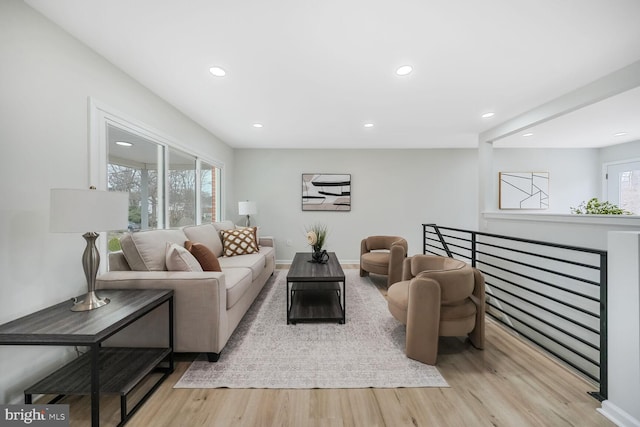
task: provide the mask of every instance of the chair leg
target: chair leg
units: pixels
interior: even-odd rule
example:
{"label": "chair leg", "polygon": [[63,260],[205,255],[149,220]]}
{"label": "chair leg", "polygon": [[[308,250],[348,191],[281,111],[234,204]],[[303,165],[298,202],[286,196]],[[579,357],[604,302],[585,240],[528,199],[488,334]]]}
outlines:
{"label": "chair leg", "polygon": [[360,277],[365,277],[369,275],[369,272],[364,270],[361,267],[360,272]]}
{"label": "chair leg", "polygon": [[476,306],[476,311],[475,328],[469,333],[469,338],[473,346],[479,349],[483,349],[485,342],[485,309],[486,305],[485,296],[485,284],[484,277],[479,270],[473,268],[475,285],[472,297],[471,298]]}
{"label": "chair leg", "polygon": [[435,365],[437,360],[439,329],[440,311],[440,298],[441,292],[439,284],[435,281],[431,279],[421,278],[414,278],[409,285],[409,297],[407,318],[406,339],[406,356],[426,364]]}
{"label": "chair leg", "polygon": [[478,349],[484,349],[485,339],[485,321],[484,317],[485,315],[484,310],[477,310],[476,314],[475,327],[468,335],[470,341],[473,346]]}

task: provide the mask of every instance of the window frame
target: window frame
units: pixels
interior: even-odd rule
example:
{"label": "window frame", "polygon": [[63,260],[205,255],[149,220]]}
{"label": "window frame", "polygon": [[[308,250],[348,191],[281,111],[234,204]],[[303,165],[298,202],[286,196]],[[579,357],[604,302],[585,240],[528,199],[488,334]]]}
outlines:
{"label": "window frame", "polygon": [[[162,147],[163,159],[158,159],[158,167],[162,166],[163,170],[158,172],[158,206],[163,208],[158,211],[158,229],[169,229],[168,214],[169,203],[167,195],[167,188],[169,152],[170,148],[192,156],[196,159],[196,194],[200,195],[200,168],[202,162],[214,167],[218,170],[219,182],[215,188],[221,192],[217,196],[220,209],[216,213],[218,218],[212,218],[212,221],[222,220],[225,203],[224,187],[225,171],[224,163],[210,158],[192,149],[163,133],[142,122],[112,108],[89,96],[89,165],[88,170],[89,182],[87,187],[92,185],[101,190],[107,190],[108,184],[108,166],[109,158],[108,151],[107,126],[111,125],[141,136],[157,144]],[[200,197],[196,197],[194,223],[198,225],[202,223],[200,212]],[[107,239],[100,239],[101,241],[99,249],[103,255],[107,254]],[[106,262],[101,264],[101,272],[106,271]]]}

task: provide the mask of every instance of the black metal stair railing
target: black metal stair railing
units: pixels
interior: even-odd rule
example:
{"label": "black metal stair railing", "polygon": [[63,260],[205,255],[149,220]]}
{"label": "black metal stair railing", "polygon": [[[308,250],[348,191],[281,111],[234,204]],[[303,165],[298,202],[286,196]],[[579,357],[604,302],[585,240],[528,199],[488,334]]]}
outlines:
{"label": "black metal stair railing", "polygon": [[607,252],[599,250],[440,226],[433,224],[423,224],[423,253],[445,256],[464,260],[480,270],[485,275],[487,298],[487,314],[504,325],[512,329],[593,381],[598,385],[600,391],[589,393],[601,401],[607,398]]}

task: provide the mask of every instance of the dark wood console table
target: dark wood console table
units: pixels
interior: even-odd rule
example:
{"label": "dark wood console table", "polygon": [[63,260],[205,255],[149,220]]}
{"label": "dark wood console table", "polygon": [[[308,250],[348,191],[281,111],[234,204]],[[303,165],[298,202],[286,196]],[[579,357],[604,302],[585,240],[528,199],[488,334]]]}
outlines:
{"label": "dark wood console table", "polygon": [[[99,426],[99,412],[100,394],[118,394],[121,398],[121,425],[125,424],[128,420],[174,369],[173,350],[173,290],[99,290],[99,296],[111,299],[109,304],[94,310],[81,312],[71,312],[72,301],[63,302],[7,323],[0,326],[0,345],[87,346],[90,350],[41,381],[25,390],[25,403],[32,403],[32,394],[57,394],[56,402],[64,395],[91,395],[91,426]],[[169,348],[101,348],[102,342],[130,324],[164,303],[168,304]],[[163,372],[162,376],[140,401],[127,413],[126,396],[146,375],[155,370]],[[159,367],[162,362],[168,363],[168,367]]]}
{"label": "dark wood console table", "polygon": [[286,283],[287,301],[287,324],[294,324],[298,322],[317,321],[336,321],[341,324],[345,324],[346,302],[346,286],[345,275],[334,252],[328,252],[329,257],[326,263],[320,264],[311,262],[311,253],[296,253],[287,275]]}

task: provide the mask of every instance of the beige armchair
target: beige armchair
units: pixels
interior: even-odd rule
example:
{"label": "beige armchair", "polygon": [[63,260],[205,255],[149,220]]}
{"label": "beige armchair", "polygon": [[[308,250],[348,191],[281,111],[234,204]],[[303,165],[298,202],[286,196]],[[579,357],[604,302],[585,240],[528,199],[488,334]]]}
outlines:
{"label": "beige armchair", "polygon": [[402,264],[407,255],[408,247],[407,241],[404,238],[396,236],[371,236],[361,240],[360,273],[361,277],[367,276],[370,272],[388,276],[388,280],[387,287],[396,282],[400,281],[402,277]]}
{"label": "beige armchair", "polygon": [[403,266],[403,280],[392,285],[387,292],[388,307],[392,315],[406,326],[406,353],[407,357],[432,365],[436,364],[439,336],[468,336],[473,346],[479,349],[484,348],[485,334],[484,314],[485,310],[485,285],[483,276],[479,271],[462,261],[451,258],[429,255],[416,255],[405,260]]}

